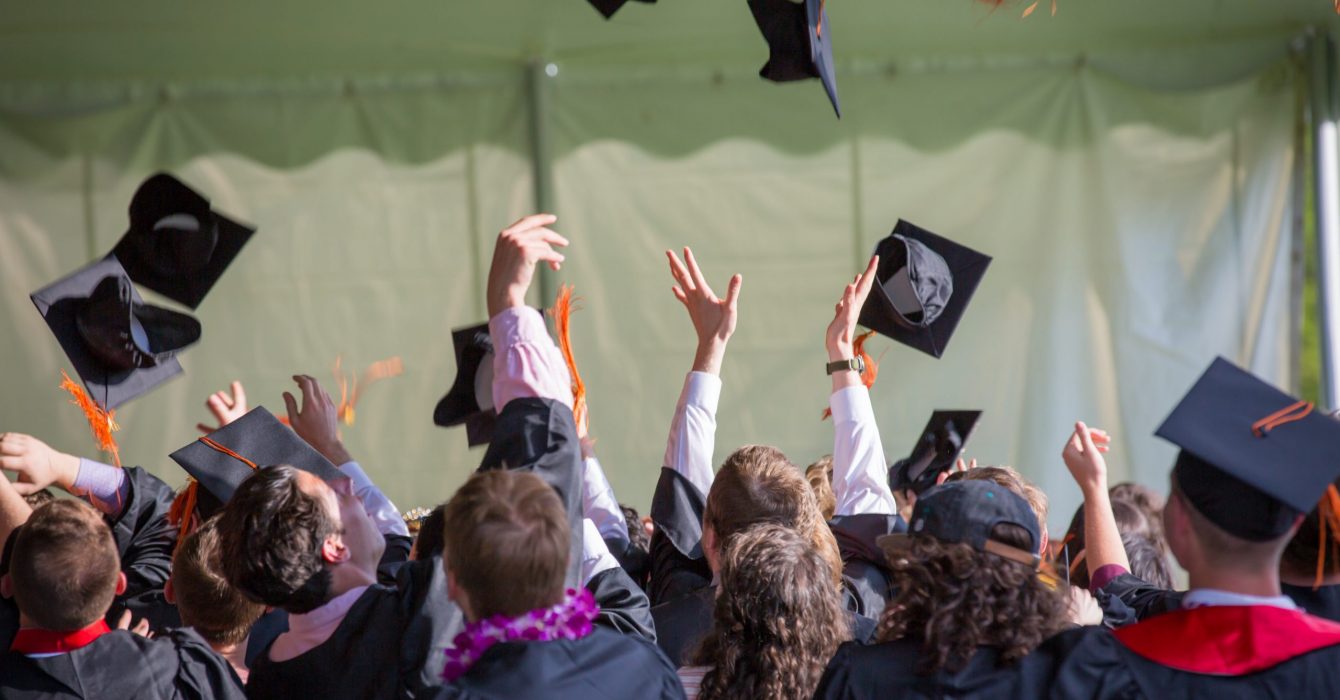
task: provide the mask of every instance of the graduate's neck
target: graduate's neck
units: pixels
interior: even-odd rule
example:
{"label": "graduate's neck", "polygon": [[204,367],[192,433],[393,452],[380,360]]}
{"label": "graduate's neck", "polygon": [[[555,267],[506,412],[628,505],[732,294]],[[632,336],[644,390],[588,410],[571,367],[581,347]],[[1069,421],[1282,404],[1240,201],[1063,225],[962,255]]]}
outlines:
{"label": "graduate's neck", "polygon": [[1277,597],[1281,595],[1280,578],[1277,568],[1271,567],[1264,567],[1256,570],[1209,568],[1188,571],[1190,589],[1211,589],[1245,595],[1263,597]]}
{"label": "graduate's neck", "polygon": [[368,571],[357,565],[350,562],[330,567],[332,577],[327,602],[351,590],[372,585],[377,581],[375,571]]}
{"label": "graduate's neck", "polygon": [[211,648],[226,660],[238,675],[241,681],[245,684],[249,675],[249,669],[246,664],[246,652],[249,640],[249,636],[234,644],[210,644]]}

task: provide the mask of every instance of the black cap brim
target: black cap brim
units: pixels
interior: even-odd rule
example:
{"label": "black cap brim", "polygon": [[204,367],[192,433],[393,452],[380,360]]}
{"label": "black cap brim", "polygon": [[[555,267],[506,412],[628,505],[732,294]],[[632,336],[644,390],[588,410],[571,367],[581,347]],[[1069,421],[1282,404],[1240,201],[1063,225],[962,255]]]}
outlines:
{"label": "black cap brim", "polygon": [[[152,208],[167,212],[194,206],[202,202],[217,231],[217,240],[209,257],[199,269],[168,274],[145,257],[152,254],[150,246],[140,245],[146,238],[162,234],[133,224],[113,248],[113,252],[135,283],[193,309],[199,305],[256,230],[210,209],[208,200],[171,175],[159,172],[142,183],[132,203],[132,208]],[[132,210],[132,221],[140,217]]]}
{"label": "black cap brim", "polygon": [[452,330],[452,341],[457,364],[457,372],[452,385],[447,393],[436,406],[433,418],[435,424],[442,427],[453,427],[464,424],[467,431],[467,440],[470,447],[488,444],[491,440],[497,415],[493,410],[481,410],[475,391],[476,376],[492,348],[487,322]]}
{"label": "black cap brim", "polygon": [[[860,324],[885,336],[937,358],[942,356],[971,299],[984,276],[991,261],[991,257],[932,233],[903,220],[899,220],[890,236],[880,241],[875,251],[880,257],[877,279],[863,308],[859,320]],[[948,266],[953,279],[953,292],[936,321],[924,327],[915,327],[902,321],[883,285],[897,270],[893,248],[902,244],[893,235],[900,235],[920,242],[942,257]]]}
{"label": "black cap brim", "polygon": [[[954,467],[956,461],[962,454],[982,414],[981,410],[935,410],[916,442],[908,457],[895,463],[890,471],[889,481],[891,490],[911,490],[920,493],[933,486],[938,475]],[[935,449],[939,442],[938,436],[951,427],[958,437],[958,449],[941,452]],[[925,468],[916,475],[909,474],[909,467],[923,460],[927,462]]]}
{"label": "black cap brim", "polygon": [[[31,294],[30,297],[86,387],[90,397],[105,409],[114,409],[148,392],[162,383],[182,373],[182,367],[175,357],[150,367],[125,370],[111,369],[96,359],[85,345],[76,325],[76,315],[98,283],[108,276],[126,276],[126,272],[116,258],[108,256],[76,271]],[[135,302],[143,302],[138,293],[132,289],[132,297]]]}
{"label": "black cap brim", "polygon": [[251,466],[231,455],[208,444],[206,438],[254,463],[257,468],[283,464],[305,470],[329,482],[345,476],[339,469],[263,407],[258,406],[228,425],[173,452],[170,457],[221,503],[226,504],[240,484],[254,473]]}
{"label": "black cap brim", "polygon": [[[1305,514],[1315,507],[1328,486],[1340,475],[1340,423],[1220,357],[1215,360],[1156,431],[1157,435],[1285,505]],[[1253,429],[1261,420],[1296,406],[1287,416],[1302,416],[1264,431]]]}
{"label": "black cap brim", "polygon": [[[608,20],[626,4],[629,0],[589,0],[590,4],[606,19]],[[638,0],[644,3],[655,3],[657,0]]]}
{"label": "black cap brim", "polygon": [[789,0],[749,0],[749,6],[758,27],[769,48],[769,58],[760,71],[760,76],[772,82],[788,82],[813,78],[820,79],[836,113],[840,118],[840,108],[836,88],[831,45],[831,32],[825,11],[820,0],[807,0],[803,5]]}

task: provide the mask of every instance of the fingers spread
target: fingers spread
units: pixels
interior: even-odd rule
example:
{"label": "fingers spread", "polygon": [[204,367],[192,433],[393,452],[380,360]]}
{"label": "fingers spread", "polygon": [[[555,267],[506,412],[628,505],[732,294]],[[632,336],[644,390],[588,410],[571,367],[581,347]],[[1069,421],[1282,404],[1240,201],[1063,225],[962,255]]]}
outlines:
{"label": "fingers spread", "polygon": [[710,294],[710,288],[703,275],[690,248],[685,247],[683,252],[689,273],[695,286],[704,291]]}
{"label": "fingers spread", "polygon": [[502,234],[511,234],[523,232],[528,230],[553,224],[557,221],[557,217],[551,214],[534,214],[522,218],[515,222],[510,226],[503,230]]}

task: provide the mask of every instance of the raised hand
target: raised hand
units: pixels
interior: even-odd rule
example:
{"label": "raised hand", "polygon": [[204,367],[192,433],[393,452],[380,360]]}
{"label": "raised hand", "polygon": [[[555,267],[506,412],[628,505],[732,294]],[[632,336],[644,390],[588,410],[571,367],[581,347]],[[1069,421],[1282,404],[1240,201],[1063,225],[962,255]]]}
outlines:
{"label": "raised hand", "polygon": [[153,639],[154,635],[150,627],[148,618],[141,618],[132,628],[133,616],[131,610],[125,610],[119,618],[115,629],[129,631],[134,634],[149,639]]}
{"label": "raised hand", "polygon": [[335,465],[339,466],[353,460],[343,445],[338,430],[338,409],[329,395],[312,376],[298,375],[292,377],[299,387],[302,395],[301,409],[293,394],[284,391],[283,398],[286,405],[290,427],[303,439]]}
{"label": "raised hand", "polygon": [[856,334],[855,330],[861,310],[869,294],[875,279],[879,261],[878,256],[873,256],[869,262],[866,270],[845,287],[842,295],[835,307],[835,316],[828,326],[825,338],[825,344],[831,362],[853,358],[853,346]]}
{"label": "raised hand", "polygon": [[691,250],[686,247],[683,251],[684,259],[682,263],[673,251],[666,251],[671,273],[677,284],[672,287],[672,294],[686,307],[698,338],[698,348],[693,370],[719,374],[726,346],[735,331],[738,314],[738,300],[742,285],[742,275],[734,274],[729,281],[725,299],[718,297],[707,282]]}
{"label": "raised hand", "polygon": [[557,272],[566,258],[553,248],[567,246],[569,240],[546,227],[556,222],[557,217],[549,214],[538,214],[522,218],[500,233],[496,243],[486,291],[490,319],[507,308],[523,306],[537,263],[544,262]]}
{"label": "raised hand", "polygon": [[202,433],[207,434],[224,427],[246,414],[249,410],[246,395],[242,385],[239,381],[233,381],[230,386],[230,394],[220,390],[211,395],[206,402],[206,406],[219,424],[212,427],[204,423],[198,423],[197,427]]}
{"label": "raised hand", "polygon": [[14,491],[22,496],[28,496],[54,484],[68,492],[72,487],[79,471],[79,458],[57,451],[35,437],[19,433],[0,433],[0,469],[15,473],[18,479],[13,484]]}
{"label": "raised hand", "polygon": [[1107,492],[1107,468],[1103,454],[1109,450],[1111,438],[1105,431],[1098,429],[1090,429],[1082,422],[1076,422],[1074,431],[1063,449],[1062,457],[1072,476],[1080,487],[1086,498],[1097,491]]}

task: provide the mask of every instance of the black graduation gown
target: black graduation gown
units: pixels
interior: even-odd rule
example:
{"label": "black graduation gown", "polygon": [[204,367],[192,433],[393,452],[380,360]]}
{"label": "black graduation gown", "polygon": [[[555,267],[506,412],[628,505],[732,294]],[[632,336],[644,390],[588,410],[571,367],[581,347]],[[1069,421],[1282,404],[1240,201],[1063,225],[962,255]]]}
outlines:
{"label": "black graduation gown", "polygon": [[[1185,592],[1163,589],[1147,582],[1129,573],[1123,573],[1110,581],[1100,592],[1094,592],[1101,604],[1104,596],[1110,596],[1118,600],[1132,611],[1136,619],[1142,621],[1154,616],[1180,609]],[[1108,606],[1104,604],[1105,614]]]}
{"label": "black graduation gown", "polygon": [[669,700],[685,698],[673,665],[651,643],[639,637],[622,635],[597,627],[590,635],[579,640],[501,643],[491,647],[457,682],[434,691],[420,694],[418,698],[444,700],[590,700],[594,699]]}
{"label": "black graduation gown", "polygon": [[1294,611],[1258,606],[1198,607],[1168,613],[1114,632],[1101,628],[1080,628],[1051,639],[1024,663],[1037,662],[1055,673],[1049,697],[1059,699],[1082,698],[1195,698],[1233,700],[1237,698],[1332,699],[1340,697],[1340,624]]}
{"label": "black graduation gown", "polygon": [[1308,613],[1318,617],[1340,622],[1340,584],[1322,586],[1315,590],[1310,586],[1297,586],[1282,582],[1281,586],[1282,592]]}
{"label": "black graduation gown", "polygon": [[241,682],[227,662],[212,651],[200,637],[190,630],[178,630],[156,639],[145,639],[124,631],[114,631],[77,650],[47,658],[31,658],[9,650],[0,659],[0,698],[7,700],[28,700],[65,698],[166,700],[171,699],[227,700],[244,698]]}
{"label": "black graduation gown", "polygon": [[879,619],[891,595],[890,584],[891,574],[884,554],[876,542],[879,537],[889,534],[906,531],[906,524],[899,515],[859,514],[832,518],[828,524],[836,539],[843,563],[845,601],[847,609],[870,618]]}
{"label": "black graduation gown", "polygon": [[817,700],[856,700],[866,698],[936,698],[953,699],[1038,698],[1046,692],[1049,673],[1037,666],[1026,667],[1019,663],[1000,666],[997,650],[982,646],[963,668],[954,672],[943,670],[933,674],[919,674],[915,671],[922,645],[918,640],[905,639],[865,646],[852,642],[842,645],[827,666],[814,695]]}

